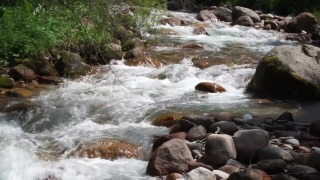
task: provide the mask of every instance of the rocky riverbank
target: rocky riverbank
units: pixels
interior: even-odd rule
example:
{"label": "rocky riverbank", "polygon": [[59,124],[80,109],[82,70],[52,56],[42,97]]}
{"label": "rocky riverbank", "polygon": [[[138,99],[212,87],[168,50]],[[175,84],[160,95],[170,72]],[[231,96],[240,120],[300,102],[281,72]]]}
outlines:
{"label": "rocky riverbank", "polygon": [[[173,125],[169,134],[159,137],[154,141],[153,148],[153,153],[148,165],[146,172],[152,176],[160,176],[166,179],[185,179],[189,180],[202,179],[206,179],[210,180],[219,179],[237,180],[242,179],[262,180],[271,179],[319,179],[320,163],[315,159],[320,155],[319,130],[319,120],[310,124],[296,123],[291,113],[285,112],[275,119],[259,117],[252,117],[249,113],[240,117],[228,112],[221,112],[203,116],[184,116],[180,119],[176,120],[169,117],[161,120],[166,126],[170,121]],[[158,125],[162,124],[156,120]]]}

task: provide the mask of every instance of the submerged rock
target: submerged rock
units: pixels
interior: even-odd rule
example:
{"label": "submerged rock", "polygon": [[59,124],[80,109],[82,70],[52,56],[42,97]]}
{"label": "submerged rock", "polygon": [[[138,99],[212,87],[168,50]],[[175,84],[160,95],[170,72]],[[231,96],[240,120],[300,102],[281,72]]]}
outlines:
{"label": "submerged rock", "polygon": [[165,25],[165,24],[169,24],[171,26],[184,26],[188,24],[184,21],[180,19],[175,17],[170,17],[172,18],[166,18],[161,20],[161,23]]}
{"label": "submerged rock", "polygon": [[89,158],[100,158],[110,160],[114,160],[122,157],[129,158],[140,158],[141,156],[139,152],[139,148],[135,145],[128,142],[112,139],[97,139],[99,140],[90,141],[85,143],[81,143],[75,150],[71,152],[70,156],[84,157]]}
{"label": "submerged rock", "polygon": [[299,99],[301,100],[320,99],[320,65],[317,60],[315,55],[317,51],[320,51],[320,48],[309,45],[299,45],[297,46],[285,45],[276,47],[269,52],[260,62],[253,77],[247,87],[247,90],[261,96],[268,96],[280,98]]}

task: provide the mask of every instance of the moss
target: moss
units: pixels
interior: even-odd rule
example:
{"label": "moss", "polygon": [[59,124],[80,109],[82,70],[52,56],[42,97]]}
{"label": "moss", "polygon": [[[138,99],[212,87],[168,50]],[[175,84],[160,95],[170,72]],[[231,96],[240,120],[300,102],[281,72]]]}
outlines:
{"label": "moss", "polygon": [[264,57],[262,61],[264,62],[262,63],[266,63],[267,66],[274,69],[276,71],[282,72],[286,72],[290,71],[290,69],[282,64],[279,60],[278,57],[274,56],[267,56],[265,57]]}
{"label": "moss", "polygon": [[10,78],[2,76],[0,76],[0,88],[13,88],[14,86],[14,80]]}

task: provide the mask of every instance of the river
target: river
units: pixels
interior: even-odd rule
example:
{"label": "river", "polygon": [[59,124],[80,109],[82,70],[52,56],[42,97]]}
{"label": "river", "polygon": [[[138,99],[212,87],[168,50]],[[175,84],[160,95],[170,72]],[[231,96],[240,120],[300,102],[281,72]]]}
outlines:
{"label": "river", "polygon": [[[119,180],[136,179],[152,179],[144,173],[147,165],[147,160],[128,159],[124,158],[112,161],[97,158],[93,159],[83,158],[69,158],[68,154],[80,143],[103,137],[125,140],[138,146],[146,151],[150,151],[153,136],[167,133],[170,129],[163,127],[158,127],[151,125],[152,120],[159,115],[170,112],[188,115],[195,114],[208,114],[221,111],[227,111],[240,114],[250,113],[254,115],[276,117],[284,111],[289,111],[293,113],[298,121],[312,120],[319,111],[319,102],[305,104],[289,101],[263,100],[254,98],[245,92],[245,86],[253,75],[258,61],[271,49],[275,46],[294,43],[284,40],[284,35],[277,32],[237,26],[232,27],[224,23],[218,22],[205,22],[209,36],[203,35],[194,35],[192,26],[172,27],[168,25],[158,25],[157,28],[169,28],[181,34],[170,36],[157,36],[145,34],[150,43],[147,54],[161,59],[167,63],[158,69],[152,66],[128,66],[124,64],[124,60],[115,60],[110,65],[100,67],[98,73],[73,80],[65,79],[61,85],[42,92],[39,96],[34,97],[30,100],[39,105],[36,113],[8,115],[0,113],[0,180],[37,180],[39,179],[90,180],[115,179]],[[226,88],[227,92],[215,94],[206,94],[194,91],[195,85],[204,81],[215,82]],[[162,17],[170,14],[196,24],[202,24],[195,19],[195,14],[176,12],[170,12]],[[205,69],[199,69],[193,65],[192,58],[206,59],[215,65]],[[203,43],[204,49],[181,49],[180,45],[187,43]],[[38,156],[43,153],[52,155],[54,160],[46,161]],[[24,118],[23,123],[16,123],[17,119]]]}

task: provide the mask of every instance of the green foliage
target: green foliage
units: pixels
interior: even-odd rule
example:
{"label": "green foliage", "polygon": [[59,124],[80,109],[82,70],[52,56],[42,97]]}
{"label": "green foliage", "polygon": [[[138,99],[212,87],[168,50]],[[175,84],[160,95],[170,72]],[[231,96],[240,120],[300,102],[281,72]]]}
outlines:
{"label": "green foliage", "polygon": [[54,47],[80,52],[89,47],[93,52],[99,54],[106,44],[112,41],[116,38],[123,40],[138,35],[140,31],[147,27],[146,17],[150,15],[151,8],[162,8],[166,1],[158,0],[86,0],[19,0],[15,1],[9,0],[2,0],[0,4],[0,65],[7,63],[13,64],[19,59],[34,56],[40,52],[47,51]]}

